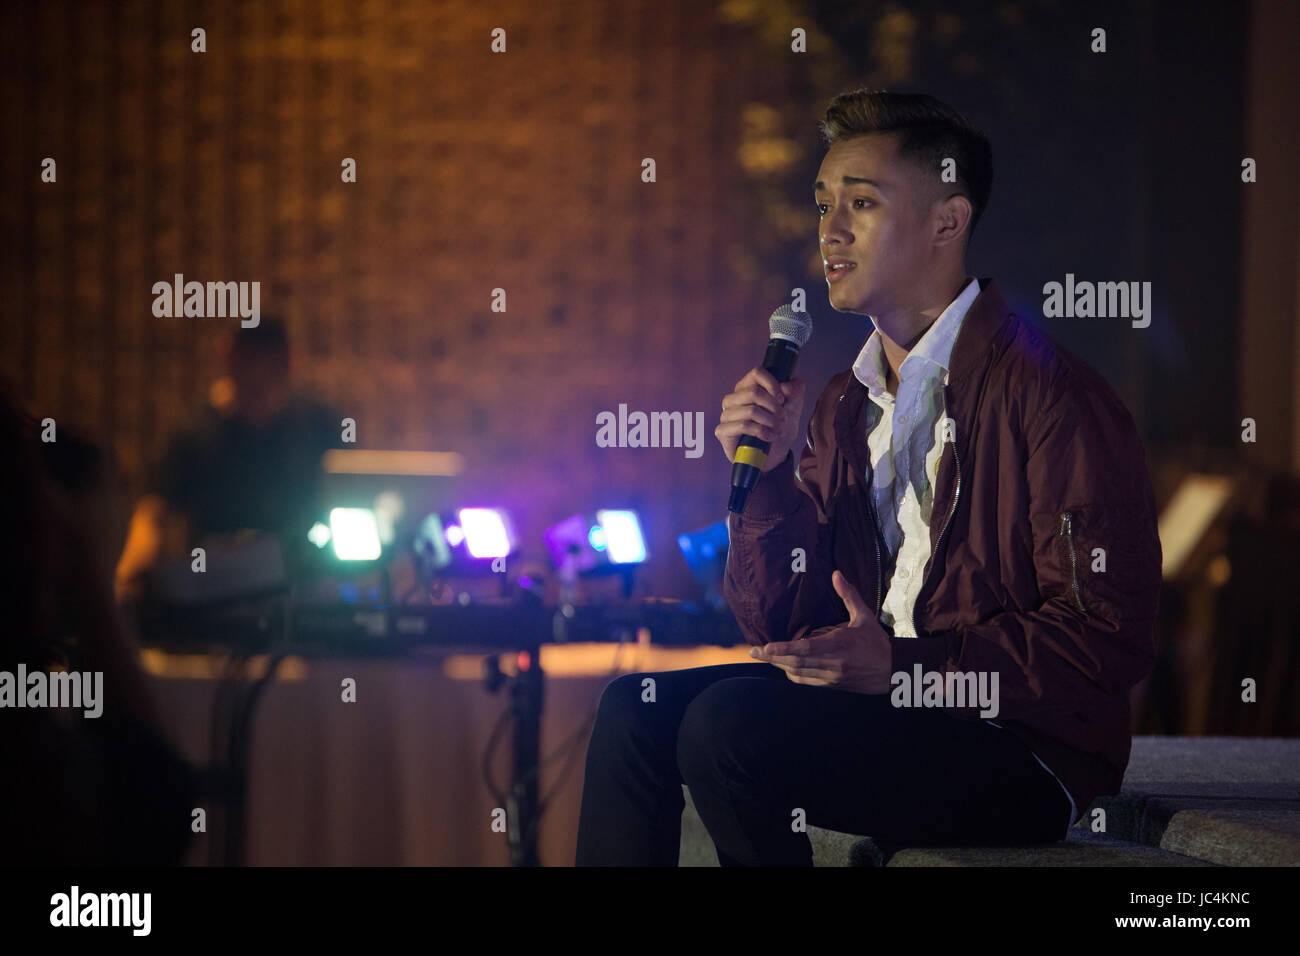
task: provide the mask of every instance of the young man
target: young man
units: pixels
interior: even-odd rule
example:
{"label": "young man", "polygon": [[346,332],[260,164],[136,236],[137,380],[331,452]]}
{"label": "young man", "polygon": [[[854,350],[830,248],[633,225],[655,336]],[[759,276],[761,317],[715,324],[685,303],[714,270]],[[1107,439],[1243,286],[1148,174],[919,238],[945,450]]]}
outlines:
{"label": "young man", "polygon": [[[793,455],[805,390],[802,381],[779,384],[761,368],[751,369],[725,398],[717,435],[730,460],[745,433],[772,442],[766,467],[741,514],[731,514],[725,594],[759,663],[620,677],[605,691],[590,747],[578,845],[578,863],[673,864],[677,859],[684,782],[724,865],[811,865],[810,843],[793,821],[870,836],[888,845],[1034,843],[1060,840],[1097,796],[1118,791],[1130,750],[1128,691],[1152,668],[1161,563],[1155,503],[1139,437],[1128,411],[1100,375],[1008,309],[994,281],[967,276],[964,250],[992,189],[989,142],[954,111],[931,97],[858,90],[834,98],[821,125],[828,148],[814,187],[830,301],[835,310],[870,315],[875,328],[851,368],[833,377],[815,403],[796,469]],[[646,676],[654,677],[654,702],[642,702]]]}

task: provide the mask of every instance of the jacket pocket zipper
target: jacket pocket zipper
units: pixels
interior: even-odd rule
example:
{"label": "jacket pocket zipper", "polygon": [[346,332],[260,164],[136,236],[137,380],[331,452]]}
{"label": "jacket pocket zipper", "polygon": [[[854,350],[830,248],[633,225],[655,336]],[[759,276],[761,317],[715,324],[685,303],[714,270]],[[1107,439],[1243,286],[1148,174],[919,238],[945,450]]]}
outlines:
{"label": "jacket pocket zipper", "polygon": [[1061,514],[1061,529],[1060,534],[1066,539],[1071,569],[1071,584],[1075,603],[1079,610],[1086,614],[1087,610],[1082,601],[1077,571],[1077,559],[1072,530],[1072,512],[1066,511]]}

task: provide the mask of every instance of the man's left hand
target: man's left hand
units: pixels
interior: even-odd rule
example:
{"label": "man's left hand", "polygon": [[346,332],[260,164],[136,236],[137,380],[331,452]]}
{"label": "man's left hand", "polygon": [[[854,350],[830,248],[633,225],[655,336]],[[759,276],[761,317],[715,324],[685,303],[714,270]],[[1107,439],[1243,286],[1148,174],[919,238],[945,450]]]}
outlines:
{"label": "man's left hand", "polygon": [[849,611],[850,622],[829,628],[798,641],[769,643],[751,650],[751,656],[783,669],[790,680],[796,683],[830,687],[859,693],[880,694],[889,693],[892,656],[889,636],[853,585],[837,569],[832,576],[833,585]]}

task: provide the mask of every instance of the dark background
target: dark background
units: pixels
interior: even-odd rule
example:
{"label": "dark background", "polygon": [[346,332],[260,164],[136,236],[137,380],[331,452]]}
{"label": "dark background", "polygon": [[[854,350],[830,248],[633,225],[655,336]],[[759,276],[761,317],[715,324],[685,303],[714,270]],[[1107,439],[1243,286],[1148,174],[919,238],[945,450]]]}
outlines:
{"label": "dark background", "polygon": [[[520,3],[276,0],[157,2],[6,2],[1,13],[0,370],[31,413],[82,433],[110,453],[129,497],[142,491],[171,430],[206,399],[219,370],[216,343],[237,319],[154,318],[152,284],[161,280],[261,281],[263,313],[287,320],[297,379],[358,424],[359,448],[462,452],[467,503],[503,505],[517,516],[527,560],[542,557],[542,530],[576,511],[635,506],[645,516],[651,554],[638,594],[694,596],[675,536],[724,518],[729,467],[713,436],[722,397],[763,354],[768,314],[804,287],[816,330],[799,363],[813,395],[854,359],[871,323],[826,306],[811,185],[823,153],[815,127],[831,95],[859,85],[932,93],[988,131],[996,165],[991,204],[972,242],[970,272],[995,277],[1012,305],[1103,372],[1127,403],[1143,435],[1159,504],[1194,470],[1234,477],[1234,503],[1162,598],[1160,660],[1134,728],[1151,733],[1300,733],[1295,693],[1298,598],[1291,568],[1300,549],[1300,308],[1296,4],[1285,2],[828,2],[759,0]],[[704,457],[688,460],[681,449],[598,449],[595,415],[623,404],[634,410],[705,413]],[[1144,330],[1123,319],[1042,319],[1043,283],[1078,280],[1151,282],[1155,315]],[[1240,706],[1240,676],[1270,677],[1257,708]],[[577,722],[587,699],[552,697]],[[490,53],[490,30],[506,28],[508,53]],[[1259,161],[1258,183],[1241,183],[1244,156]],[[358,183],[340,182],[342,158],[357,159]],[[44,157],[58,160],[58,183],[39,181]],[[305,844],[260,859],[311,859]],[[207,30],[207,53],[190,52],[192,28]],[[642,158],[657,160],[657,183],[640,181]],[[790,52],[793,29],[807,30],[807,53]],[[506,314],[489,310],[496,287],[508,291]],[[1106,29],[1107,52],[1090,52],[1096,27]],[[391,846],[405,846],[411,830],[393,823]],[[1242,419],[1257,422],[1257,441],[1242,442]]]}
{"label": "dark background", "polygon": [[[5,77],[3,371],[35,411],[87,429],[111,448],[134,491],[185,408],[202,401],[217,370],[212,345],[228,319],[154,319],[150,286],[179,272],[189,279],[262,281],[262,310],[288,319],[299,375],[359,424],[359,447],[459,450],[468,457],[467,485],[520,514],[530,546],[550,522],[582,508],[624,503],[644,509],[658,556],[644,583],[660,593],[690,588],[674,536],[723,517],[727,466],[712,434],[721,397],[761,353],[767,314],[797,285],[807,289],[817,328],[800,370],[816,387],[853,360],[870,321],[829,311],[822,290],[810,185],[822,153],[814,125],[831,94],[858,84],[929,91],[965,112],[992,136],[996,170],[992,202],[972,245],[972,272],[996,276],[1015,308],[1037,318],[1044,282],[1065,278],[1152,282],[1156,314],[1146,330],[1116,319],[1051,319],[1048,330],[1103,371],[1132,409],[1154,454],[1191,445],[1237,454],[1242,191],[1275,189],[1276,168],[1242,186],[1248,6],[1234,3],[707,3],[671,2],[491,7],[467,3],[30,3],[5,6]],[[623,402],[631,409],[705,411],[706,452],[699,460],[675,450],[596,448],[595,414]],[[341,157],[357,158],[359,183],[340,183]],[[505,26],[509,52],[490,54],[488,32]],[[206,28],[208,53],[190,53],[189,30]],[[793,28],[808,30],[808,54],[788,51]],[[43,157],[58,160],[58,183],[38,181]],[[658,183],[640,182],[641,157],[657,159]],[[1090,53],[1092,27],[1107,29],[1107,53]],[[508,313],[488,309],[494,287],[507,289]]]}

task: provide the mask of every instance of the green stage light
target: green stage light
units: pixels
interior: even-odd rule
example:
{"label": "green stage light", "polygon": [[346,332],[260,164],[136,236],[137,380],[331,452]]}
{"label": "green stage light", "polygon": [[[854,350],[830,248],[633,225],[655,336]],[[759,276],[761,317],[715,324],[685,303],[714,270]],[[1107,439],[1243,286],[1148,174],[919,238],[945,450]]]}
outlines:
{"label": "green stage light", "polygon": [[308,540],[319,549],[323,549],[331,541],[331,533],[328,527],[324,524],[318,521],[312,526],[307,535]]}
{"label": "green stage light", "polygon": [[382,550],[377,520],[373,510],[364,508],[333,508],[330,512],[330,528],[335,554],[342,561],[367,561],[379,559]]}

